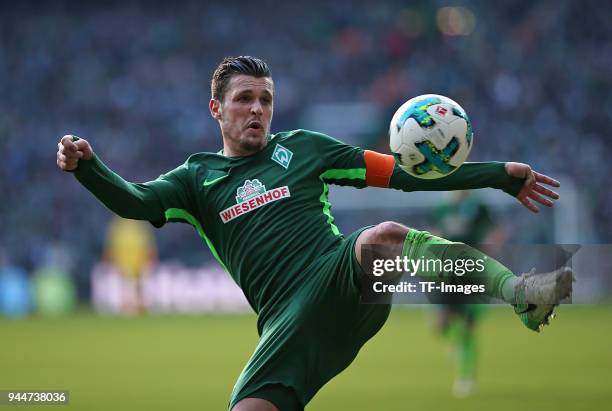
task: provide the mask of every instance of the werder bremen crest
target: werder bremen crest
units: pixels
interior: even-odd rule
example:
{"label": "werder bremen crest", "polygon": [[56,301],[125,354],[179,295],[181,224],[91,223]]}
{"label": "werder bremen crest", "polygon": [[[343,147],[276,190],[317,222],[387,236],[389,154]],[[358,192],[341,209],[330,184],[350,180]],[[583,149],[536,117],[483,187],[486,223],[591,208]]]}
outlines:
{"label": "werder bremen crest", "polygon": [[277,144],[272,155],[271,159],[286,169],[287,169],[292,158],[293,154],[290,150],[286,148],[279,144]]}
{"label": "werder bremen crest", "polygon": [[237,190],[237,194],[236,199],[237,203],[241,203],[259,195],[259,194],[263,194],[266,190],[265,186],[257,179],[251,180],[246,180],[243,186],[239,187]]}

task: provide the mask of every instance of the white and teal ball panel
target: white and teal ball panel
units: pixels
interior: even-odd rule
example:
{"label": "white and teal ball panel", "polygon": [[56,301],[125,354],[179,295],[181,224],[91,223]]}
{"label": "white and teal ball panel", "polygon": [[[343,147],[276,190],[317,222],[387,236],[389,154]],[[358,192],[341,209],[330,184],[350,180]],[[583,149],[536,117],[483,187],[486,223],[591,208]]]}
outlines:
{"label": "white and teal ball panel", "polygon": [[399,160],[401,168],[408,173],[416,177],[427,179],[439,178],[450,174],[458,169],[466,160],[472,147],[473,133],[469,118],[461,106],[449,98],[439,95],[429,94],[416,97],[403,104],[396,112],[390,124],[390,144],[391,150]]}

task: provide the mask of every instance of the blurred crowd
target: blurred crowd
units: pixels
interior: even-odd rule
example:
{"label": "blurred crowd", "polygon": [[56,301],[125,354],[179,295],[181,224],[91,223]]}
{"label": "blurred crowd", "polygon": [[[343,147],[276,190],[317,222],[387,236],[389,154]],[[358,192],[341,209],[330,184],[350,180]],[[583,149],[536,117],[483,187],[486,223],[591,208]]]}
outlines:
{"label": "blurred crowd", "polygon": [[[264,58],[271,65],[276,89],[273,131],[310,127],[301,120],[304,110],[313,104],[363,102],[386,114],[374,134],[359,137],[362,147],[387,151],[387,121],[404,100],[423,93],[444,94],[461,103],[472,119],[476,138],[471,160],[511,160],[527,162],[545,173],[572,176],[598,224],[598,241],[606,242],[612,237],[612,197],[608,191],[611,149],[606,137],[612,118],[612,27],[609,23],[612,4],[607,2],[547,1],[457,2],[461,7],[449,9],[443,1],[312,1],[283,3],[263,0],[258,2],[68,2],[33,2],[3,3],[0,7],[0,143],[3,160],[0,164],[0,242],[13,264],[29,271],[40,265],[49,245],[63,247],[71,256],[74,273],[85,282],[91,266],[99,257],[110,213],[55,164],[56,143],[63,134],[76,134],[90,140],[97,155],[119,174],[132,181],[147,181],[183,162],[193,152],[221,149],[220,132],[208,113],[211,74],[223,56],[248,54]],[[158,237],[159,254],[196,262],[205,249],[193,232],[173,228]]]}

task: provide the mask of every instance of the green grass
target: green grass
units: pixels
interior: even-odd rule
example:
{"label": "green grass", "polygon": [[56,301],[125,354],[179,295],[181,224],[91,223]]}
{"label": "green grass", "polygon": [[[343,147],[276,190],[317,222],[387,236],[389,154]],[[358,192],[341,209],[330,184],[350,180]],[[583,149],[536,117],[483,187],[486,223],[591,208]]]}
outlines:
{"label": "green grass", "polygon": [[[525,330],[509,309],[494,309],[484,318],[480,331],[480,391],[475,397],[460,402],[450,396],[453,373],[446,344],[432,332],[430,313],[422,310],[395,310],[384,328],[362,351],[351,367],[323,388],[309,406],[308,410],[492,410],[599,410],[608,408],[612,401],[612,306],[563,306],[559,311],[560,317],[540,335]],[[0,389],[69,389],[70,406],[50,408],[89,410],[224,410],[234,382],[256,343],[255,318],[251,315],[183,317],[179,316],[152,316],[136,318],[108,318],[83,313],[66,318],[58,319],[33,318],[22,320],[0,319]]]}

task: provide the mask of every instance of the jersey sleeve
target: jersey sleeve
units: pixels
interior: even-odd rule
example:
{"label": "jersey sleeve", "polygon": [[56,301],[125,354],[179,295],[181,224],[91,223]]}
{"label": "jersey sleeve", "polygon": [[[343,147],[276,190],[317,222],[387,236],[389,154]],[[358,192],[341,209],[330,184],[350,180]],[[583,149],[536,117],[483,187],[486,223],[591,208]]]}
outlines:
{"label": "jersey sleeve", "polygon": [[413,191],[445,191],[490,188],[499,189],[513,196],[517,195],[522,187],[524,179],[509,176],[505,169],[505,162],[483,162],[465,163],[456,171],[448,176],[436,179],[422,179],[414,177],[402,170],[396,162],[394,156],[366,150],[364,154],[366,165],[366,180],[369,186],[387,187],[408,192]]}
{"label": "jersey sleeve", "polygon": [[89,160],[82,160],[74,173],[79,182],[83,185],[111,211],[124,218],[150,221],[156,228],[161,226],[166,222],[165,211],[172,208],[190,209],[188,175],[187,164],[182,165],[152,181],[141,183],[132,183],[125,180],[107,167],[96,155]]}
{"label": "jersey sleeve", "polygon": [[405,191],[444,191],[489,188],[499,189],[515,197],[521,189],[525,179],[513,177],[506,172],[504,162],[474,162],[472,163],[465,163],[456,171],[448,176],[437,179],[420,179],[412,176],[405,172],[396,164],[389,182],[389,187]]}
{"label": "jersey sleeve", "polygon": [[324,134],[315,132],[308,132],[313,147],[318,157],[321,161],[321,179],[327,183],[332,184],[345,186],[346,185],[362,188],[367,186],[366,181],[366,166],[364,158],[364,150],[358,147],[346,144],[336,139]]}

